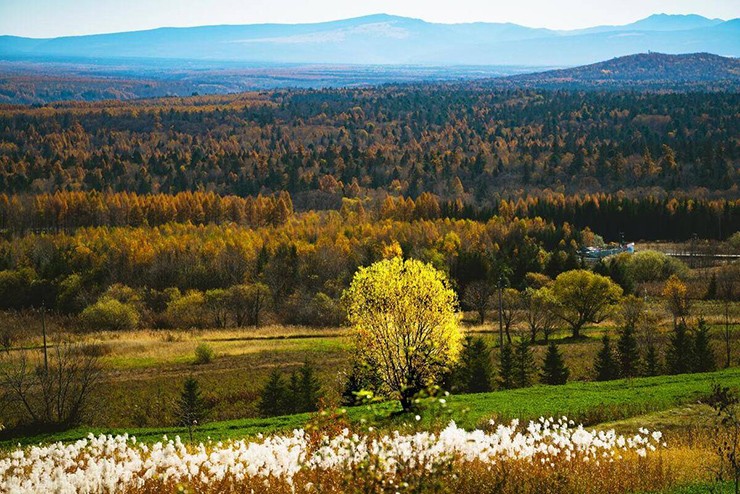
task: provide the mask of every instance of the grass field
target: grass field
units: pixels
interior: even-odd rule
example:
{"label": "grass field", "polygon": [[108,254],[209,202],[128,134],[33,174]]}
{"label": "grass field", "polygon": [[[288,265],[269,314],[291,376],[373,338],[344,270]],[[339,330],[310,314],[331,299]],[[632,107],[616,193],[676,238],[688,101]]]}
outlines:
{"label": "grass field", "polygon": [[[173,404],[185,378],[192,375],[198,379],[207,399],[214,404],[211,414],[211,420],[220,421],[259,417],[257,406],[260,391],[270,371],[277,367],[289,373],[307,360],[314,363],[328,401],[337,402],[349,365],[352,343],[350,331],[346,328],[319,328],[280,326],[217,330],[174,330],[70,333],[71,338],[95,345],[105,372],[103,385],[99,388],[93,409],[85,425],[98,428],[142,428],[166,426],[173,423]],[[610,321],[587,329],[583,340],[569,340],[565,331],[555,334],[571,372],[571,381],[586,381],[592,379],[594,359],[604,332],[615,334],[614,322]],[[719,358],[723,350],[720,335],[722,330],[716,307],[707,301],[694,306],[695,312],[712,315],[715,353]],[[497,346],[497,332],[494,324],[477,325],[466,322],[465,332],[482,337],[492,347]],[[213,349],[215,357],[210,363],[198,365],[194,363],[196,346],[205,343]],[[733,343],[733,365],[740,363],[740,324],[732,327]],[[663,316],[656,338],[659,348],[667,348],[666,324],[670,322]],[[41,339],[35,336],[19,342],[19,346],[40,349]],[[534,347],[535,360],[538,366],[546,348],[542,343]],[[501,411],[509,416],[520,415],[527,410],[507,409]],[[592,421],[591,417],[577,410],[583,420]],[[21,321],[28,327],[33,327],[32,321]],[[534,391],[522,390],[523,395],[530,395]],[[7,425],[9,417],[0,417]],[[544,408],[542,413],[549,413],[550,408]],[[598,413],[591,408],[589,413]],[[740,308],[736,303],[733,310]]]}
{"label": "grass field", "polygon": [[[420,428],[434,428],[454,419],[460,426],[470,429],[486,426],[489,420],[508,421],[514,418],[535,420],[541,416],[565,416],[588,425],[606,424],[617,429],[632,430],[646,423],[658,425],[660,415],[652,412],[686,409],[681,405],[694,405],[694,413],[686,413],[683,420],[674,420],[669,428],[680,429],[695,422],[696,417],[707,411],[695,404],[709,392],[714,382],[740,389],[740,367],[712,373],[654,377],[612,381],[603,383],[587,382],[575,382],[560,386],[537,386],[530,388],[489,393],[449,396],[444,410],[438,405],[429,407],[421,422],[413,425]],[[310,418],[309,413],[271,418],[253,418],[205,423],[196,430],[195,436],[197,440],[238,438],[303,427]],[[121,434],[127,432],[146,442],[161,440],[162,436],[187,435],[186,429],[169,427],[139,428],[116,428],[82,427],[60,433],[39,435],[0,442],[0,447],[6,448],[19,444],[32,444],[59,440],[72,441],[84,437],[89,433]],[[377,427],[396,429],[409,422],[409,417],[391,414],[399,408],[394,402],[346,409],[349,422],[372,424]],[[639,422],[623,420],[638,416],[643,417]]]}

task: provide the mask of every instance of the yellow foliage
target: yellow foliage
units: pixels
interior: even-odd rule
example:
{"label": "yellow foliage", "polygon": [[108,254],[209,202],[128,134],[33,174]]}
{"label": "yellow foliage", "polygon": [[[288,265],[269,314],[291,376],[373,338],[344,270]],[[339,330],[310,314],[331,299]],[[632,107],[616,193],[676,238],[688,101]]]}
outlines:
{"label": "yellow foliage", "polygon": [[349,321],[354,327],[359,352],[368,363],[376,367],[380,378],[388,390],[398,395],[405,409],[413,393],[421,387],[434,383],[442,372],[457,360],[461,344],[462,333],[458,323],[456,294],[449,286],[443,273],[429,265],[413,259],[405,260],[397,257],[376,263],[357,272],[349,288],[344,295]]}

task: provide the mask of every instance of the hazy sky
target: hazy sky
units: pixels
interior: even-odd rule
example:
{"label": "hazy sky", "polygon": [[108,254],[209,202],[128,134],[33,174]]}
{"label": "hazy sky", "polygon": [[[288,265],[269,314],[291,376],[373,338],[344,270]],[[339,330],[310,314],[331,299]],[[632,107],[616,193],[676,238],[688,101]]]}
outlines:
{"label": "hazy sky", "polygon": [[376,13],[387,13],[446,23],[479,21],[498,22],[512,22],[528,26],[567,29],[606,24],[625,24],[656,13],[696,13],[707,17],[728,19],[740,17],[740,0],[445,0],[172,0],[0,0],[0,33],[36,37],[48,37],[138,30],[166,26],[181,26],[261,23],[265,22],[288,23],[314,22],[347,18]]}

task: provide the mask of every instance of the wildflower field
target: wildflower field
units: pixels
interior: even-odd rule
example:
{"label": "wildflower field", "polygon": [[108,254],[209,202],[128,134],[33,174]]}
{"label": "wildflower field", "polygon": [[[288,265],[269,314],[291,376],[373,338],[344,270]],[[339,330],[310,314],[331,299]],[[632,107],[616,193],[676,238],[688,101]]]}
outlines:
{"label": "wildflower field", "polygon": [[[0,454],[0,492],[141,493],[178,492],[373,492],[541,493],[707,492],[717,465],[711,427],[697,421],[697,414],[676,424],[664,419],[676,414],[677,406],[703,399],[700,392],[716,381],[736,386],[740,376],[735,369],[702,375],[669,376],[603,383],[572,383],[562,387],[534,387],[526,395],[520,390],[448,397],[441,408],[428,408],[419,416],[393,415],[385,404],[349,409],[347,414],[305,414],[259,420],[205,424],[196,434],[195,442],[188,442],[184,429],[141,429],[139,434],[113,433],[81,434],[82,429],[46,437],[42,443],[12,446],[6,441]],[[632,418],[607,426],[586,427],[564,417],[529,421],[483,420],[485,410],[504,416],[520,411],[523,417],[540,409],[567,408],[576,412],[584,399],[601,407],[590,412],[595,422],[620,418],[619,409]],[[655,400],[655,414],[647,404],[648,396]],[[682,406],[691,413],[697,405]],[[668,431],[654,430],[657,424]]]}
{"label": "wildflower field", "polygon": [[422,431],[408,434],[363,432],[355,433],[345,429],[332,435],[296,430],[289,434],[188,446],[177,438],[146,445],[129,436],[94,436],[69,444],[57,443],[12,451],[0,460],[0,489],[4,492],[435,492],[618,492],[662,489],[672,482],[676,468],[680,468],[660,432],[641,429],[626,437],[611,431],[586,430],[563,417],[557,420],[542,418],[521,428],[516,420],[507,425],[490,423],[486,430],[465,431],[453,422],[437,433]]}

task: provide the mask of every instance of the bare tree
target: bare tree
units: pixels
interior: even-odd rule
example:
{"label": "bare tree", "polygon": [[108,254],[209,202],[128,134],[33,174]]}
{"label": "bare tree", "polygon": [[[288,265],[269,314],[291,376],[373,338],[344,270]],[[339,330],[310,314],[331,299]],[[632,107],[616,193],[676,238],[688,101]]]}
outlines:
{"label": "bare tree", "polygon": [[4,351],[0,357],[0,378],[3,402],[17,410],[19,417],[19,425],[34,425],[46,427],[63,428],[74,426],[79,424],[90,406],[90,397],[101,377],[99,357],[82,345],[59,341],[53,348],[49,355],[47,368],[39,351],[26,350]]}
{"label": "bare tree", "polygon": [[730,311],[732,303],[736,296],[737,285],[740,278],[740,266],[732,265],[723,270],[718,282],[718,292],[722,301],[725,326],[723,337],[725,344],[726,355],[725,362],[725,367],[729,369],[731,362],[731,347],[732,333],[730,329],[731,325],[731,316]]}
{"label": "bare tree", "polygon": [[463,302],[478,313],[479,324],[483,324],[485,321],[485,317],[492,304],[493,287],[489,283],[484,280],[477,280],[468,284],[464,291],[462,299]]}
{"label": "bare tree", "polygon": [[511,329],[520,319],[521,298],[522,298],[521,294],[518,290],[511,288],[507,288],[503,290],[501,308],[501,318],[508,343],[512,343],[511,333]]}
{"label": "bare tree", "polygon": [[558,319],[552,310],[555,303],[550,292],[547,288],[541,288],[536,290],[528,287],[522,294],[522,311],[523,319],[529,330],[529,336],[532,343],[535,343],[538,333],[542,333],[545,341],[547,342],[550,336],[555,331]]}

